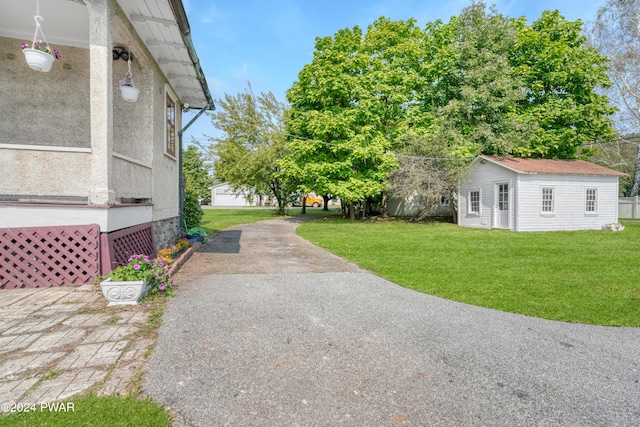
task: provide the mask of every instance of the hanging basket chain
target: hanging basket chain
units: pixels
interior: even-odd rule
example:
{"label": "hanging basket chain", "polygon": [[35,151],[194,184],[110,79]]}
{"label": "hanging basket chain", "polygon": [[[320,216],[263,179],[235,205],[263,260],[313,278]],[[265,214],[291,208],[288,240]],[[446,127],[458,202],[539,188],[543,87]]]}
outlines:
{"label": "hanging basket chain", "polygon": [[41,16],[37,15],[34,18],[34,19],[36,23],[36,27],[32,43],[32,48],[35,48],[37,44],[36,45],[38,38],[38,33],[40,33],[48,51],[52,52],[52,50],[49,45],[47,41],[41,26],[40,23],[43,19]]}
{"label": "hanging basket chain", "polygon": [[132,74],[131,65],[131,54],[130,43],[129,46],[129,56],[127,60],[128,69],[127,72],[121,81],[121,85],[132,86],[130,87],[135,87],[135,85]]}
{"label": "hanging basket chain", "polygon": [[[56,50],[51,48],[42,29],[41,22],[45,19],[40,15],[39,4],[39,0],[36,0],[36,14],[34,17],[35,24],[35,29],[33,39],[30,48],[42,51],[47,53],[51,55],[56,59],[60,59],[60,52]],[[29,46],[27,44],[23,44],[22,47],[23,49]],[[38,37],[38,33],[42,37],[42,41]],[[41,46],[43,41],[45,46]]]}

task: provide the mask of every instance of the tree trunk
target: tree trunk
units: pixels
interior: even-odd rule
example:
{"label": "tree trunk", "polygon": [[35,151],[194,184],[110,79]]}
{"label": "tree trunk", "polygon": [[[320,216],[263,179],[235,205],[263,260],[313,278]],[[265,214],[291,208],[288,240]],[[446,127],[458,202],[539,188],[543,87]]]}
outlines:
{"label": "tree trunk", "polygon": [[348,202],[349,212],[349,219],[353,221],[355,221],[356,218],[355,213],[354,205],[352,201],[350,201]]}
{"label": "tree trunk", "polygon": [[284,216],[286,213],[286,209],[285,198],[282,192],[278,191],[279,187],[274,183],[273,182],[270,186],[270,187],[278,205],[278,215]]}
{"label": "tree trunk", "polygon": [[458,224],[458,196],[457,192],[451,192],[449,197],[450,203],[450,208],[453,218],[453,222],[454,224]]}
{"label": "tree trunk", "polygon": [[415,217],[416,221],[423,221],[428,215],[431,210],[435,205],[437,203],[431,203],[422,208]]}
{"label": "tree trunk", "polygon": [[384,190],[382,194],[381,211],[381,216],[384,218],[388,217],[387,206],[387,192],[385,191]]}
{"label": "tree trunk", "polygon": [[633,182],[632,187],[630,191],[629,197],[634,197],[638,195],[640,184],[640,143],[638,143],[636,151],[635,166],[635,170],[633,178]]}
{"label": "tree trunk", "polygon": [[301,201],[302,199],[302,207],[301,214],[306,214],[306,196],[302,196]]}
{"label": "tree trunk", "polygon": [[328,207],[329,199],[330,201],[329,195],[326,194],[322,196],[324,202],[323,207],[323,211],[327,211],[329,210]]}

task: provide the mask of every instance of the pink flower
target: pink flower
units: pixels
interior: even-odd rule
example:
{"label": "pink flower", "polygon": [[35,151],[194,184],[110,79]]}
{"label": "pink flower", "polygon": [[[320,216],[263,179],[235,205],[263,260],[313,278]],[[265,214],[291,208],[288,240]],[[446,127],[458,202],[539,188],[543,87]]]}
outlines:
{"label": "pink flower", "polygon": [[139,270],[141,267],[140,265],[136,263],[136,264],[133,265],[133,269],[135,270]]}
{"label": "pink flower", "polygon": [[163,283],[159,285],[159,290],[164,291],[166,287],[164,283]]}

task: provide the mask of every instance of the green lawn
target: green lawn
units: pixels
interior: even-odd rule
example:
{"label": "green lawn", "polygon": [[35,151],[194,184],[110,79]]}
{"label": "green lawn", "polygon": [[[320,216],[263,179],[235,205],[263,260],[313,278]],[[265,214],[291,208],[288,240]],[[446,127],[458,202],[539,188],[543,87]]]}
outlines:
{"label": "green lawn", "polygon": [[[236,225],[254,223],[263,220],[279,218],[276,208],[257,208],[245,207],[247,208],[225,209],[204,209],[204,213],[200,227],[206,230],[209,234],[223,230]],[[330,206],[330,212],[324,211],[320,208],[312,208],[308,207],[306,210],[306,215],[313,216],[335,215],[341,213]],[[292,207],[287,209],[287,215],[292,216],[297,216],[301,215],[301,208]]]}
{"label": "green lawn", "polygon": [[[38,403],[28,408],[30,412],[11,413],[0,416],[0,427],[58,427],[62,426],[89,427],[107,426],[114,427],[128,427],[132,426],[145,427],[167,427],[171,425],[171,419],[169,413],[160,406],[149,400],[137,399],[130,397],[119,397],[115,396],[99,397],[90,395],[88,396],[42,406]],[[25,410],[21,405],[20,410]]]}
{"label": "green lawn", "polygon": [[599,231],[517,233],[501,230],[470,229],[444,223],[430,225],[399,222],[350,222],[335,217],[302,224],[297,230],[301,236],[379,275],[403,286],[456,301],[554,320],[603,325],[640,326],[640,223],[627,223],[624,231],[615,233]]}

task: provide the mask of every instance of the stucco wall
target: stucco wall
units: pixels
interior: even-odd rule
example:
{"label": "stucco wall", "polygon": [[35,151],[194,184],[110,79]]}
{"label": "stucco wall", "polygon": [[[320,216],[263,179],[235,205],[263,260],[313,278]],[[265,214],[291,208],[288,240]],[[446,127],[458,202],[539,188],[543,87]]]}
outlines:
{"label": "stucco wall", "polygon": [[151,166],[152,154],[153,128],[151,124],[153,120],[153,91],[154,83],[151,70],[146,69],[144,64],[148,63],[148,59],[143,57],[143,52],[134,52],[134,58],[131,65],[133,75],[136,86],[140,91],[138,101],[134,103],[124,101],[120,93],[119,82],[127,72],[127,62],[121,59],[113,61],[113,115],[114,125],[113,134],[114,144],[113,149],[114,153],[122,154]]}
{"label": "stucco wall", "polygon": [[0,37],[0,109],[2,116],[0,123],[0,144],[19,144],[90,148],[89,99],[89,54],[87,49],[55,45],[62,53],[61,59],[54,62],[52,69],[47,73],[38,72],[29,68],[20,47],[22,40]]}
{"label": "stucco wall", "polygon": [[[47,73],[35,71],[28,67],[20,46],[25,40],[0,37],[0,110],[2,114],[0,121],[0,195],[63,197],[88,197],[90,158],[89,88],[88,66],[89,62],[88,50],[69,46],[55,45],[62,53],[61,59],[54,62],[52,69]],[[70,150],[80,150],[85,152],[75,152]]]}
{"label": "stucco wall", "polygon": [[[53,45],[61,51],[62,56],[48,73],[37,72],[28,68],[20,47],[22,40],[0,37],[0,172],[0,194],[60,195],[90,198],[92,177],[92,155],[90,107],[90,54],[88,48]],[[117,8],[112,31],[122,39],[130,41],[130,47],[133,52],[132,71],[134,80],[141,93],[136,103],[125,102],[121,97],[118,81],[123,78],[127,70],[127,62],[119,59],[112,62],[113,165],[109,184],[117,202],[123,199],[142,199],[153,202],[153,221],[170,220],[179,223],[179,166],[177,156],[168,156],[165,151],[165,107],[166,91],[171,89],[167,84],[164,76],[123,13]],[[176,103],[176,133],[181,129],[181,101],[174,95]]]}
{"label": "stucco wall", "polygon": [[[175,96],[162,78],[157,78],[156,83],[161,86],[154,93],[155,102],[154,107],[163,113],[154,120],[153,174],[154,212],[154,221],[166,219],[179,216],[179,183],[178,179],[179,167],[177,157],[172,157],[166,154],[165,145],[165,115],[166,91]],[[176,132],[181,129],[181,124],[180,101],[176,98]],[[176,134],[176,144],[178,143]]]}
{"label": "stucco wall", "polygon": [[88,197],[88,189],[90,166],[90,153],[58,152],[4,149],[0,149],[0,195],[62,196]]}

